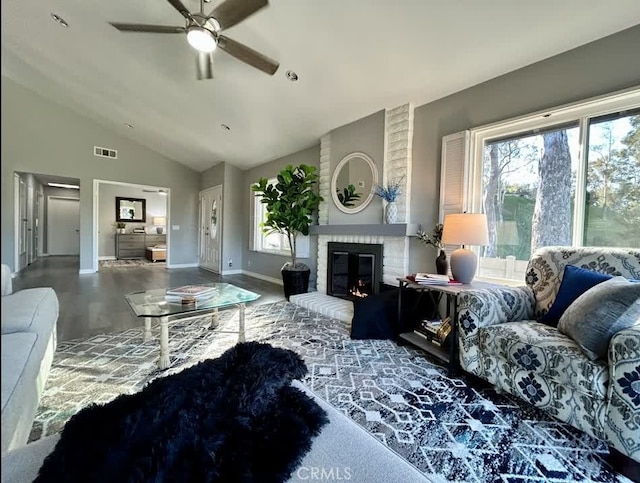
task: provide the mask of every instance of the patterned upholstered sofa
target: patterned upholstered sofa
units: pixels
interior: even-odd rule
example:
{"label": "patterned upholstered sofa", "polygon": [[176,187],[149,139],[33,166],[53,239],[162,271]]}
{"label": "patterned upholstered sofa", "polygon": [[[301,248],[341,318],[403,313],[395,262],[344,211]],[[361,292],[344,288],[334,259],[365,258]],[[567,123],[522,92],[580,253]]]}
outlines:
{"label": "patterned upholstered sofa", "polygon": [[463,369],[486,380],[498,388],[521,398],[579,429],[603,440],[623,454],[640,462],[640,326],[636,324],[615,334],[608,345],[607,360],[590,360],[572,339],[555,328],[535,321],[549,310],[558,292],[565,266],[572,265],[630,279],[640,279],[640,249],[546,247],[535,252],[529,262],[526,274],[526,286],[464,292],[459,299],[459,334],[460,362]]}

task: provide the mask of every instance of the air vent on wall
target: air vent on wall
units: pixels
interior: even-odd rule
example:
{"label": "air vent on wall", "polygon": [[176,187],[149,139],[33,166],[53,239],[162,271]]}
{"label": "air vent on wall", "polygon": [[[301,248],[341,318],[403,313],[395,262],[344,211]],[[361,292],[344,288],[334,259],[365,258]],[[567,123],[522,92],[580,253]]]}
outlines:
{"label": "air vent on wall", "polygon": [[117,150],[109,149],[101,147],[95,146],[94,147],[94,155],[97,156],[110,158],[115,159],[117,158]]}

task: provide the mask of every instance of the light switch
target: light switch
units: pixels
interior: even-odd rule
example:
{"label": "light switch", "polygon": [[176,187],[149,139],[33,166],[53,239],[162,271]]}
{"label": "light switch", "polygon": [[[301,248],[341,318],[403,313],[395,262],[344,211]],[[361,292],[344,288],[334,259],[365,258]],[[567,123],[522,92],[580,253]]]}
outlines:
{"label": "light switch", "polygon": [[172,225],[172,230],[178,230],[180,229],[180,225]]}

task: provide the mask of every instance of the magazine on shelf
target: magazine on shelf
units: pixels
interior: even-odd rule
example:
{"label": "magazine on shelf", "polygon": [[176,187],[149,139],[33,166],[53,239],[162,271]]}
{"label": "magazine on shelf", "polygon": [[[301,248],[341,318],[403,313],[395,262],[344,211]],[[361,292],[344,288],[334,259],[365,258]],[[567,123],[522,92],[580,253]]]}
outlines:
{"label": "magazine on shelf", "polygon": [[200,297],[211,296],[215,292],[215,288],[206,286],[198,285],[187,285],[179,287],[166,290],[167,295],[179,296],[184,297],[194,297],[198,298]]}
{"label": "magazine on shelf", "polygon": [[440,327],[442,323],[442,320],[439,319],[435,320],[422,320],[418,326],[419,330],[425,331],[435,336]]}

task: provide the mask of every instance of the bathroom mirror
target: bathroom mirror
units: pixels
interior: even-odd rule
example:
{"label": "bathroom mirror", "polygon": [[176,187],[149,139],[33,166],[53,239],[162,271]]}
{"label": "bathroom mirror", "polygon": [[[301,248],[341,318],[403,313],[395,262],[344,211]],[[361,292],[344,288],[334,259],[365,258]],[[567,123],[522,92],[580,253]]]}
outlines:
{"label": "bathroom mirror", "polygon": [[116,197],[116,222],[146,222],[146,199],[122,197]]}
{"label": "bathroom mirror", "polygon": [[378,181],[377,169],[373,161],[367,154],[360,152],[354,152],[344,157],[337,166],[333,173],[331,184],[331,192],[333,201],[340,211],[352,214],[362,211],[370,203],[374,193],[374,187]]}

